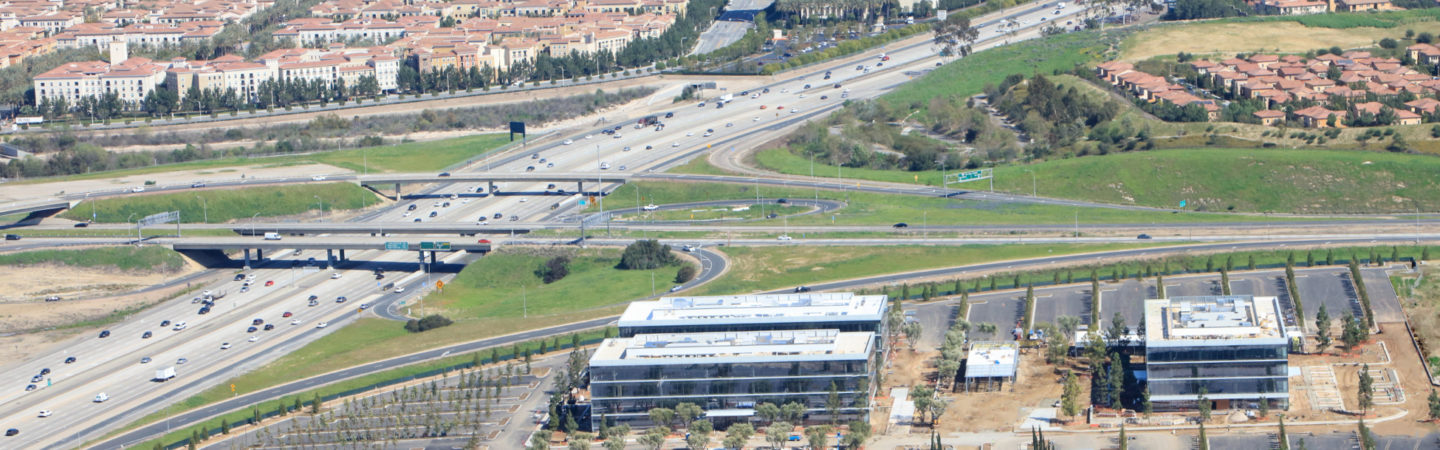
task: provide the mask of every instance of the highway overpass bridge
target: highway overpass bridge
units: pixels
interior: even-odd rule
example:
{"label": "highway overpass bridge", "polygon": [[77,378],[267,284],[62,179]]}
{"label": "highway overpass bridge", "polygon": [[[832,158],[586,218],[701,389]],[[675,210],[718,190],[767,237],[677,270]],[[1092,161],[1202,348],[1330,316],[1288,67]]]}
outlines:
{"label": "highway overpass bridge", "polygon": [[577,193],[585,193],[584,185],[588,182],[595,186],[607,183],[625,183],[634,175],[621,173],[529,172],[523,173],[441,173],[369,175],[356,176],[352,178],[362,186],[378,191],[384,187],[393,186],[397,199],[401,194],[401,186],[405,184],[466,183],[483,183],[487,185],[486,193],[496,193],[496,182],[537,182],[575,184]]}
{"label": "highway overpass bridge", "polygon": [[346,261],[346,250],[370,250],[413,251],[418,253],[419,260],[423,262],[428,252],[431,264],[436,263],[436,253],[464,251],[472,253],[489,253],[493,247],[487,240],[479,239],[452,240],[440,238],[412,239],[378,237],[374,238],[358,237],[294,237],[272,240],[249,237],[198,237],[194,238],[178,238],[166,240],[174,250],[194,256],[197,261],[231,260],[225,253],[232,251],[243,251],[245,267],[251,263],[251,250],[256,251],[256,260],[264,260],[265,251],[274,253],[283,250],[325,250],[327,254],[327,265]]}
{"label": "highway overpass bridge", "polygon": [[52,200],[48,201],[19,203],[13,203],[4,205],[0,205],[0,216],[5,216],[19,214],[27,214],[27,217],[19,221],[21,224],[37,219],[52,215],[64,210],[71,208],[76,202],[62,200]]}
{"label": "highway overpass bridge", "polygon": [[283,223],[257,224],[253,226],[238,226],[231,229],[237,234],[244,236],[260,236],[271,231],[285,236],[298,236],[322,234],[369,234],[373,237],[382,237],[395,234],[452,234],[462,236],[474,236],[478,234],[524,234],[536,229],[552,228],[553,225],[517,222],[505,225],[479,225],[467,223],[419,223],[397,222],[345,223]]}

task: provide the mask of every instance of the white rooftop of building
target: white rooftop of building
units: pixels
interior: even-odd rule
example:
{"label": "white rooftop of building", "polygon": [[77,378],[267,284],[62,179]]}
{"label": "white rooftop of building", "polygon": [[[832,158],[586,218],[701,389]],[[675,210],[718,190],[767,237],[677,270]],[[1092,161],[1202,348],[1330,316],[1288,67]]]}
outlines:
{"label": "white rooftop of building", "polygon": [[640,334],[633,337],[606,339],[590,358],[591,365],[635,365],[743,362],[866,359],[870,354],[875,334],[871,332],[842,332],[832,329],[814,330],[754,331],[728,332]]}
{"label": "white rooftop of building", "polygon": [[1145,340],[1151,345],[1168,342],[1184,342],[1190,344],[1206,341],[1223,341],[1269,339],[1286,339],[1286,333],[1281,320],[1279,301],[1274,297],[1230,296],[1196,296],[1165,299],[1153,299],[1145,301],[1146,333]]}
{"label": "white rooftop of building", "polygon": [[620,327],[653,326],[705,323],[753,323],[806,321],[811,322],[871,320],[882,320],[887,300],[885,295],[858,295],[846,293],[809,293],[793,294],[665,297],[655,301],[632,302],[617,322]]}
{"label": "white rooftop of building", "polygon": [[965,378],[991,378],[1014,377],[1016,373],[1018,354],[1018,345],[1014,342],[977,342],[972,345],[967,357],[965,369]]}

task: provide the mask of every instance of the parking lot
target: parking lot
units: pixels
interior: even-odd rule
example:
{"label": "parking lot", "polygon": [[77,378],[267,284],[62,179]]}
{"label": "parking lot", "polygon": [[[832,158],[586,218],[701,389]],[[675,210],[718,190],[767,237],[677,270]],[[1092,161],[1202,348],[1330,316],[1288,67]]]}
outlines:
{"label": "parking lot", "polygon": [[[1296,269],[1296,280],[1305,311],[1304,329],[1312,331],[1319,306],[1323,304],[1332,318],[1342,318],[1348,312],[1363,313],[1347,267],[1330,267]],[[971,324],[990,323],[998,328],[994,336],[973,335],[974,339],[1013,340],[1010,330],[1019,322],[1024,311],[1024,290],[978,293],[970,295],[968,317]],[[1076,316],[1084,327],[1090,320],[1091,296],[1089,283],[1077,283],[1061,286],[1037,287],[1033,323],[1054,323],[1061,316]],[[1101,282],[1101,329],[1107,326],[1115,312],[1119,312],[1132,327],[1143,319],[1143,301],[1156,296],[1155,279]],[[1234,272],[1229,276],[1232,295],[1273,296],[1279,298],[1293,320],[1294,312],[1285,282],[1284,271],[1280,269]],[[1404,320],[1396,297],[1382,269],[1374,268],[1363,271],[1377,322]],[[1223,293],[1218,273],[1165,277],[1167,297],[1217,295]],[[957,300],[915,305],[916,317],[927,317],[922,324],[927,332],[922,344],[938,344],[938,339],[949,326],[949,318]]]}

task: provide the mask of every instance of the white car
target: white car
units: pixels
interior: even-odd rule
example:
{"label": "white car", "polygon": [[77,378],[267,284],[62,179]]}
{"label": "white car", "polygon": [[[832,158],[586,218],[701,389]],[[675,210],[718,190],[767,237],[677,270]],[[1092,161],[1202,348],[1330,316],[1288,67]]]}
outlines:
{"label": "white car", "polygon": [[759,117],[755,117],[751,120],[754,122],[758,122],[759,121]]}
{"label": "white car", "polygon": [[45,418],[45,417],[49,417],[53,414],[52,411],[48,410],[40,410],[38,413],[38,417]]}
{"label": "white car", "polygon": [[326,328],[328,325],[328,323],[326,322],[319,322],[316,326],[316,328]]}
{"label": "white car", "polygon": [[337,279],[341,278],[342,275],[340,273],[336,272],[337,273],[333,273],[330,278],[333,279]]}
{"label": "white car", "polygon": [[290,324],[293,326],[294,325],[299,325],[303,322],[299,319],[293,319]]}
{"label": "white car", "polygon": [[187,323],[183,321],[180,321],[175,323],[172,329],[174,331],[181,331],[187,328]]}
{"label": "white car", "polygon": [[593,135],[587,135],[586,134],[585,139],[589,139],[593,138]]}
{"label": "white car", "polygon": [[685,135],[688,137],[692,137],[694,136],[694,132],[689,132]]}
{"label": "white car", "polygon": [[573,144],[573,140],[569,139],[567,139],[562,142],[563,145],[571,145]]}
{"label": "white car", "polygon": [[137,187],[130,188],[132,193],[137,193],[144,192],[146,188],[137,186]]}
{"label": "white car", "polygon": [[659,209],[658,205],[653,204],[649,204],[642,207],[642,210],[647,211],[654,211]]}
{"label": "white car", "polygon": [[310,178],[314,181],[322,181],[326,179],[326,177],[322,175],[315,175]]}
{"label": "white car", "polygon": [[403,293],[405,290],[406,289],[402,286],[397,286],[394,290],[395,293]]}
{"label": "white car", "polygon": [[227,342],[223,343],[221,343],[223,344],[219,347],[223,350],[231,348],[231,344]]}
{"label": "white car", "polygon": [[252,336],[247,340],[250,342],[257,342],[259,339],[259,337],[257,336]]}
{"label": "white car", "polygon": [[677,142],[673,143],[672,142],[672,147],[678,147],[681,145]]}
{"label": "white car", "polygon": [[519,202],[525,203],[523,202],[528,202],[528,198],[525,198],[523,197],[519,199]]}
{"label": "white car", "polygon": [[781,234],[783,235],[778,236],[776,240],[785,241],[789,241],[794,240],[790,236]]}
{"label": "white car", "polygon": [[411,216],[412,213],[409,211],[405,211],[402,216],[404,217],[408,217]]}

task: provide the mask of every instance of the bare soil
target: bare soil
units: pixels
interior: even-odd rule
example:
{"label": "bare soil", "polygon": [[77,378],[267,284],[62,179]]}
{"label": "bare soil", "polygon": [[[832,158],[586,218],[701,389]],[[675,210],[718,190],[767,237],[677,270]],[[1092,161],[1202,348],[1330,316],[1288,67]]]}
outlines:
{"label": "bare soil", "polygon": [[168,185],[187,184],[197,180],[213,181],[224,180],[240,180],[242,175],[246,178],[274,178],[307,176],[315,174],[347,174],[351,171],[324,164],[314,164],[279,166],[272,166],[261,160],[253,164],[230,167],[169,171],[102,179],[69,180],[44,183],[29,183],[7,184],[0,191],[0,202],[34,201],[70,193],[121,189],[144,185],[146,181],[153,181],[158,185]]}
{"label": "bare soil", "polygon": [[[962,384],[959,391],[945,394],[951,403],[940,421],[939,430],[942,434],[963,432],[1008,431],[1021,422],[1029,408],[1051,407],[1053,403],[1061,398],[1063,392],[1062,367],[1048,364],[1044,360],[1043,353],[1035,349],[1022,350],[1020,358],[1016,383],[1006,385],[992,392],[964,392]],[[1089,384],[1087,379],[1082,378],[1080,383],[1083,387]],[[1088,398],[1088,394],[1082,394],[1082,398]]]}

